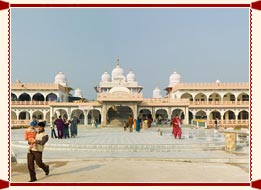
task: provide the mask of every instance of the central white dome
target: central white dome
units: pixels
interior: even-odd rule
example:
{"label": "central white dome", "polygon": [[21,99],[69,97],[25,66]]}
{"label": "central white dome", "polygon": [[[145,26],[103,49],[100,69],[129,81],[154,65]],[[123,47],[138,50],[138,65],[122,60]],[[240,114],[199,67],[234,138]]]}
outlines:
{"label": "central white dome", "polygon": [[124,71],[120,66],[118,63],[115,68],[112,70],[112,75],[111,73],[112,77],[112,80],[114,80],[118,78],[120,77],[118,76],[123,76],[124,75]]}
{"label": "central white dome", "polygon": [[64,86],[67,86],[67,79],[63,72],[59,72],[55,77],[55,82],[53,83],[57,84],[60,84]]}
{"label": "central white dome", "polygon": [[118,86],[120,87],[114,87],[111,89],[110,89],[109,93],[120,92],[130,93],[130,90],[126,87]]}

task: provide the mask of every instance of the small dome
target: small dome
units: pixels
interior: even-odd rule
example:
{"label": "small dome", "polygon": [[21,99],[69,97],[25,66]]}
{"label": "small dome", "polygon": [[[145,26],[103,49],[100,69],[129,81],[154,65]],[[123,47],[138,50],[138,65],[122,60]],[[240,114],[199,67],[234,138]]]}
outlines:
{"label": "small dome", "polygon": [[153,91],[153,98],[162,98],[161,91],[157,86]]}
{"label": "small dome", "polygon": [[173,86],[177,84],[178,83],[180,83],[181,76],[177,73],[176,72],[172,72],[174,73],[170,75],[169,80],[169,86]]}
{"label": "small dome", "polygon": [[59,72],[55,77],[55,82],[53,83],[57,84],[60,84],[64,86],[67,86],[67,79],[63,72]]}
{"label": "small dome", "polygon": [[123,76],[124,74],[124,70],[120,67],[119,58],[117,58],[117,63],[116,67],[112,70],[112,75],[111,73],[112,79],[113,80],[114,80],[118,78],[119,76]]}
{"label": "small dome", "polygon": [[130,91],[127,87],[123,87],[119,86],[120,87],[114,87],[111,89],[110,89],[109,93],[119,92],[123,92],[130,93]]}
{"label": "small dome", "polygon": [[216,80],[216,83],[220,83],[220,80]]}
{"label": "small dome", "polygon": [[109,82],[110,80],[110,75],[106,72],[105,71],[101,78],[101,81],[104,82]]}
{"label": "small dome", "polygon": [[127,75],[127,82],[133,82],[137,79],[135,79],[135,73],[134,75],[133,71],[130,71]]}
{"label": "small dome", "polygon": [[78,88],[76,88],[74,92],[74,97],[78,97],[82,98],[83,97],[82,90]]}

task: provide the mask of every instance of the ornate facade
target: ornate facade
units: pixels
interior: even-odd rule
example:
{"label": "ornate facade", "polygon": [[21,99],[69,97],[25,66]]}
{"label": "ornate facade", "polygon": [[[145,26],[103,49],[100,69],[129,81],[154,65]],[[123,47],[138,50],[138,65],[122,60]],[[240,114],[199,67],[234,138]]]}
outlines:
{"label": "ornate facade", "polygon": [[103,126],[119,126],[131,114],[135,118],[141,115],[144,117],[151,117],[161,123],[169,121],[174,115],[179,114],[185,124],[191,123],[193,120],[198,119],[206,121],[210,127],[213,126],[213,120],[218,117],[219,125],[226,127],[243,126],[249,126],[249,83],[223,83],[219,81],[212,83],[182,83],[180,74],[174,72],[169,78],[169,85],[165,89],[167,95],[162,95],[160,88],[155,88],[153,92],[152,98],[144,98],[142,92],[143,87],[139,85],[136,79],[135,74],[132,70],[125,76],[124,71],[120,66],[119,60],[117,60],[117,64],[110,74],[107,71],[102,74],[100,83],[95,88],[97,95],[97,101],[86,101],[83,97],[82,91],[77,88],[74,92],[74,96],[70,95],[71,88],[67,85],[67,80],[64,74],[61,72],[56,75],[54,83],[45,84],[43,83],[23,83],[19,81],[12,83],[11,90],[11,121],[12,125],[27,125],[34,116],[41,120],[51,121],[52,116],[55,118],[61,115],[70,118],[75,115],[80,119],[82,125],[86,125],[91,124],[93,120],[98,121]]}

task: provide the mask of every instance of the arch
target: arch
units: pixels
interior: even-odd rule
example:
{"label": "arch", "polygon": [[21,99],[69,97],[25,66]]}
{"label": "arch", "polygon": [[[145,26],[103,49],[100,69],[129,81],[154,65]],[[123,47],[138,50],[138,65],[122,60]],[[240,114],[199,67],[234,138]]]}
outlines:
{"label": "arch", "polygon": [[198,93],[195,97],[194,100],[197,101],[207,101],[207,96],[206,95],[202,93]]}
{"label": "arch", "polygon": [[40,111],[38,110],[34,112],[33,113],[32,117],[35,118],[40,119],[38,120],[43,120],[44,118],[44,114]]}
{"label": "arch", "polygon": [[11,120],[17,120],[18,118],[17,119],[17,114],[13,111],[11,111]]}
{"label": "arch", "polygon": [[177,115],[179,115],[179,118],[182,120],[185,118],[183,110],[176,108],[178,109],[175,109],[172,111],[171,118],[173,118]]}
{"label": "arch", "polygon": [[162,124],[163,122],[168,120],[168,117],[167,110],[163,109],[158,109],[156,112],[155,117],[157,120],[158,124]]}
{"label": "arch", "polygon": [[[68,115],[66,110],[64,109],[56,109],[55,108],[53,117],[56,118],[58,118],[61,114],[62,119],[64,117],[68,119]],[[59,112],[59,114],[56,113]]]}
{"label": "arch", "polygon": [[83,110],[79,109],[74,109],[76,110],[73,110],[71,114],[71,118],[68,119],[70,119],[74,117],[75,116],[80,120],[80,124],[84,124],[84,115]]}
{"label": "arch", "polygon": [[128,121],[128,119],[129,115],[133,115],[133,113],[132,109],[128,106],[112,106],[108,109],[107,114],[107,120],[108,124],[112,125],[113,126],[122,126],[124,121]]}
{"label": "arch", "polygon": [[223,120],[234,120],[235,118],[235,113],[233,111],[229,110],[225,112],[223,116]]}
{"label": "arch", "polygon": [[101,123],[101,114],[99,110],[95,109],[91,109],[90,111],[89,109],[88,116],[88,124],[90,124],[95,120],[97,123],[97,119],[99,124]]}
{"label": "arch", "polygon": [[207,119],[207,115],[205,111],[201,110],[199,111],[197,111],[195,117],[195,119]]}
{"label": "arch", "polygon": [[223,101],[235,101],[235,95],[231,93],[226,93],[223,97]]}
{"label": "arch", "polygon": [[215,92],[215,93],[210,94],[208,100],[209,101],[221,101],[221,95]]}
{"label": "arch", "polygon": [[18,100],[21,101],[31,101],[31,98],[29,94],[27,93],[23,93],[19,96]]}
{"label": "arch", "polygon": [[214,111],[210,112],[209,119],[215,120],[217,117],[220,121],[221,119],[221,113],[219,111],[213,110]]}
{"label": "arch", "polygon": [[144,120],[146,117],[147,117],[151,119],[152,119],[152,115],[151,110],[145,108],[140,110],[139,115],[141,115]]}
{"label": "arch", "polygon": [[13,93],[11,93],[11,101],[17,101],[18,100],[17,96]]}
{"label": "arch", "polygon": [[237,101],[249,101],[249,95],[246,93],[243,92],[241,93],[237,96]]}
{"label": "arch", "polygon": [[56,94],[52,93],[49,93],[46,97],[46,101],[57,101],[57,99],[58,99]]}
{"label": "arch", "polygon": [[27,111],[23,111],[19,113],[18,119],[21,120],[30,120],[31,118],[30,117],[30,113]]}
{"label": "arch", "polygon": [[41,93],[37,93],[33,95],[32,100],[35,101],[44,101],[44,97]]}
{"label": "arch", "polygon": [[243,110],[239,112],[238,115],[238,120],[248,120],[249,118],[249,113],[247,111]]}
{"label": "arch", "polygon": [[185,93],[181,95],[181,99],[190,99],[188,100],[193,101],[193,96],[189,93]]}

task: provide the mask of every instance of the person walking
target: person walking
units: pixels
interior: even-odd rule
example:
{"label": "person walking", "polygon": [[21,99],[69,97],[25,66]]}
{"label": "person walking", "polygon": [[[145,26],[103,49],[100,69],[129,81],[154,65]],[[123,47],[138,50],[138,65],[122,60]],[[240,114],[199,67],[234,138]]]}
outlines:
{"label": "person walking", "polygon": [[133,118],[131,114],[128,118],[128,124],[130,132],[134,131],[133,130]]}
{"label": "person walking", "polygon": [[218,127],[218,119],[216,118],[214,122],[215,128],[217,131]]}
{"label": "person walking", "polygon": [[140,132],[141,126],[141,121],[142,123],[141,116],[139,116],[138,118],[137,116],[136,123],[136,131],[139,132]]}
{"label": "person walking", "polygon": [[58,139],[62,139],[64,135],[63,131],[64,133],[64,123],[60,115],[59,118],[56,119],[54,123],[56,125],[58,132]]}
{"label": "person walking", "polygon": [[69,122],[66,117],[63,118],[64,126],[64,136],[65,140],[67,137],[70,138],[69,133]]}
{"label": "person walking", "polygon": [[51,138],[57,138],[57,136],[55,130],[54,117],[52,117],[51,124],[50,129],[51,127]]}
{"label": "person walking", "polygon": [[123,121],[123,127],[125,132],[127,129],[127,125],[128,125],[126,121]]}
{"label": "person walking", "polygon": [[30,176],[30,178],[29,182],[32,182],[37,181],[35,169],[35,162],[45,173],[45,175],[49,175],[49,165],[44,164],[42,160],[42,155],[44,148],[44,146],[48,140],[48,136],[44,129],[45,125],[45,122],[39,122],[38,125],[38,132],[36,136],[35,141],[36,146],[34,147],[29,147],[29,149],[27,155],[27,164]]}
{"label": "person walking", "polygon": [[97,118],[96,118],[94,122],[95,122],[95,128],[98,128],[98,124],[99,122]]}
{"label": "person walking", "polygon": [[75,138],[77,135],[78,131],[77,130],[77,126],[79,122],[78,118],[75,116],[74,116],[71,121],[70,130],[71,134],[72,135],[70,136]]}
{"label": "person walking", "polygon": [[172,133],[173,133],[175,139],[178,137],[180,140],[181,138],[182,133],[181,128],[181,121],[178,115],[176,115],[172,120],[173,129]]}

